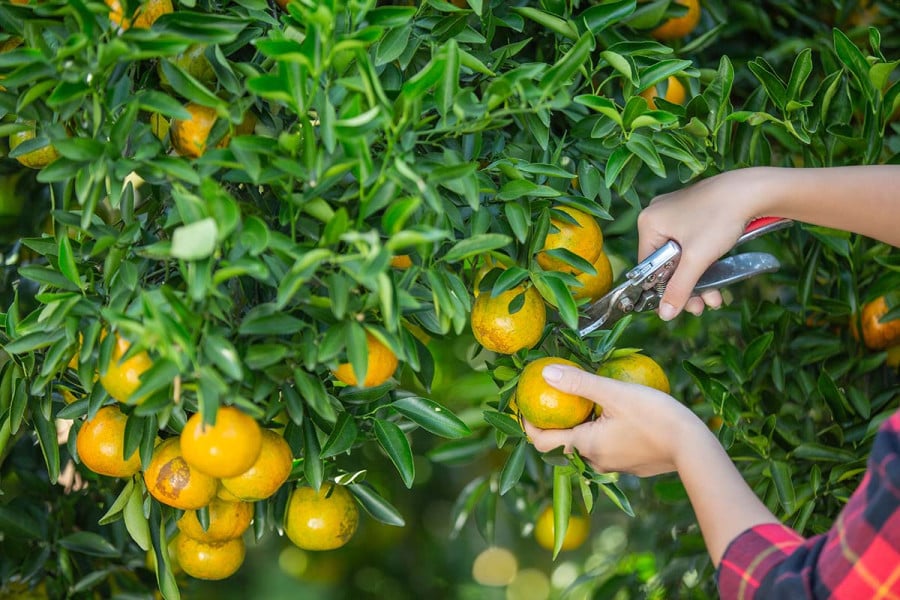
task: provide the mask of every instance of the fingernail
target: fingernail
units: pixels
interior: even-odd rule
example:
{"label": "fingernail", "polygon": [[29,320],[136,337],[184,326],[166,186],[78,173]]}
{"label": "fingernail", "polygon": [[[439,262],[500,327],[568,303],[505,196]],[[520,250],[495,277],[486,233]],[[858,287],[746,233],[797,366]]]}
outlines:
{"label": "fingernail", "polygon": [[677,312],[677,308],[673,305],[666,302],[662,302],[659,307],[658,313],[661,319],[665,321],[670,321],[676,316]]}
{"label": "fingernail", "polygon": [[559,368],[555,366],[548,366],[543,368],[542,373],[543,378],[548,382],[558,382],[562,379],[563,371]]}

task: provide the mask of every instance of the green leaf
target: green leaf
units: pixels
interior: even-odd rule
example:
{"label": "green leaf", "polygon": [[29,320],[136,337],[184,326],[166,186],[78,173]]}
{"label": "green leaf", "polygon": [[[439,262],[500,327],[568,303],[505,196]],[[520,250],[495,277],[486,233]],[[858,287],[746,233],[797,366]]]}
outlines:
{"label": "green leaf", "polygon": [[472,236],[456,243],[447,253],[443,258],[444,262],[453,263],[506,246],[512,241],[510,237],[504,234],[490,233],[485,233]]}
{"label": "green leaf", "polygon": [[[571,291],[562,279],[553,273],[539,273],[535,278],[535,283],[541,291],[542,295],[558,310],[560,318],[566,326],[574,330],[578,330],[578,307],[573,297]],[[550,297],[545,296],[544,289],[549,291]]]}
{"label": "green leaf", "polygon": [[49,346],[58,340],[64,338],[65,330],[57,329],[49,332],[37,331],[23,335],[3,346],[4,350],[10,354],[26,354]]}
{"label": "green leaf", "polygon": [[399,511],[376,492],[371,487],[364,484],[350,484],[347,487],[359,501],[368,514],[380,522],[390,525],[400,527],[405,527],[405,521]]}
{"label": "green leaf", "polygon": [[505,201],[513,200],[525,197],[548,198],[553,198],[561,196],[561,192],[549,186],[536,184],[526,179],[516,179],[507,182],[503,185],[497,195],[497,199]]}
{"label": "green leaf", "polygon": [[133,490],[124,508],[123,515],[126,528],[134,541],[142,550],[147,551],[151,548],[151,543],[149,525],[148,521],[143,512],[143,496],[141,486],[133,486]]}
{"label": "green leaf", "polygon": [[567,529],[572,506],[572,468],[568,466],[562,467],[556,465],[553,469],[553,513],[554,539],[553,558],[555,559],[561,550]]}
{"label": "green leaf", "polygon": [[377,441],[393,463],[400,474],[403,481],[407,488],[411,488],[415,475],[415,467],[412,452],[407,439],[401,429],[392,422],[381,419],[373,419],[373,426]]}
{"label": "green leaf", "polygon": [[516,437],[514,438],[524,437],[524,432],[516,420],[511,414],[498,412],[498,411],[489,410],[483,412],[483,416],[486,422],[503,434],[509,437]]}
{"label": "green leaf", "polygon": [[311,419],[305,419],[302,424],[303,432],[303,459],[304,474],[309,485],[318,490],[320,489],[324,478],[324,465],[320,456],[320,447],[317,435],[316,427]]}
{"label": "green leaf", "polygon": [[791,468],[785,461],[771,461],[769,465],[771,476],[780,502],[786,514],[790,515],[794,513],[796,509],[796,499]]}
{"label": "green leaf", "polygon": [[469,427],[445,407],[436,402],[425,398],[414,396],[407,396],[394,401],[391,405],[395,410],[433,434],[452,439],[464,437],[471,434]]}
{"label": "green leaf", "polygon": [[230,341],[220,335],[214,334],[208,334],[202,346],[202,350],[205,357],[211,362],[226,376],[234,380],[239,381],[243,381],[243,369],[241,361],[236,349]]}
{"label": "green leaf", "polygon": [[586,31],[557,63],[546,72],[540,82],[540,86],[545,96],[553,95],[559,87],[566,85],[576,72],[583,68],[596,44],[592,31]]}
{"label": "green leaf", "polygon": [[814,461],[849,463],[857,459],[856,454],[852,451],[840,448],[829,447],[818,443],[809,442],[798,445],[791,453],[792,457],[799,459]]}
{"label": "green leaf", "polygon": [[68,535],[62,538],[58,541],[59,545],[68,550],[82,554],[104,558],[116,558],[120,556],[120,551],[102,536],[93,532],[85,531],[80,531]]}
{"label": "green leaf", "polygon": [[170,252],[173,257],[185,260],[201,260],[209,257],[215,252],[217,245],[218,229],[215,218],[206,218],[187,225],[177,227],[173,232]]}
{"label": "green leaf", "polygon": [[194,103],[219,110],[224,112],[226,108],[224,102],[195,78],[180,67],[168,60],[164,60],[159,63],[163,73],[169,81],[171,86],[178,94]]}
{"label": "green leaf", "polygon": [[356,424],[355,419],[349,412],[341,412],[337,420],[331,433],[325,442],[321,450],[320,457],[322,460],[350,451],[356,440],[358,433],[358,428]]}
{"label": "green leaf", "polygon": [[113,503],[99,520],[97,524],[104,525],[114,522],[120,518],[124,510],[132,495],[133,488],[135,487],[134,480],[129,479]]}
{"label": "green leaf", "polygon": [[599,33],[608,27],[624,19],[634,13],[637,4],[635,0],[613,0],[592,6],[579,15],[579,20],[584,23],[588,30],[595,34]]}
{"label": "green leaf", "polygon": [[757,367],[764,357],[766,352],[774,339],[774,332],[769,331],[759,336],[749,344],[744,352],[743,359],[743,370],[747,373],[752,373]]}
{"label": "green leaf", "polygon": [[528,450],[529,445],[523,437],[517,444],[509,456],[500,474],[499,483],[499,491],[500,495],[504,495],[518,483],[524,471],[526,454]]}

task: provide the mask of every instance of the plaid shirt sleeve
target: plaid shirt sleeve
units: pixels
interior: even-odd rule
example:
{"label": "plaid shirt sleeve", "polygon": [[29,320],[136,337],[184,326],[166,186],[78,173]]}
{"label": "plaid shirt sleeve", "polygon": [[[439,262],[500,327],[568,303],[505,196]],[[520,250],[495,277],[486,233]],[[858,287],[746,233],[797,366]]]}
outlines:
{"label": "plaid shirt sleeve", "polygon": [[869,599],[900,600],[900,410],[882,425],[876,438],[863,480],[828,532],[806,539],[787,526],[772,523],[756,526],[742,533],[730,543],[718,568],[717,579],[722,600],[780,600],[819,599],[850,600]]}

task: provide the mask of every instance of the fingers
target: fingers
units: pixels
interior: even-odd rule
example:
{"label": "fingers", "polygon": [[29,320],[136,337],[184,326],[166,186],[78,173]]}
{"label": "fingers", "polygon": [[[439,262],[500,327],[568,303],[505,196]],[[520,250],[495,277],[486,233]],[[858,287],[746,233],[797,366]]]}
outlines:
{"label": "fingers", "polygon": [[546,382],[558,390],[586,398],[606,409],[610,408],[618,394],[623,394],[623,383],[616,380],[595,375],[576,367],[561,365],[549,365],[543,368],[542,374]]}
{"label": "fingers", "polygon": [[693,260],[687,252],[683,252],[681,259],[674,273],[668,282],[660,303],[658,314],[663,320],[668,321],[677,316],[686,305],[692,296],[694,287],[696,283],[709,265],[700,261]]}
{"label": "fingers", "polygon": [[548,452],[559,447],[563,447],[565,453],[571,453],[573,446],[572,438],[574,437],[573,431],[569,429],[563,430],[539,429],[523,418],[522,421],[523,427],[529,439],[534,447],[541,452]]}

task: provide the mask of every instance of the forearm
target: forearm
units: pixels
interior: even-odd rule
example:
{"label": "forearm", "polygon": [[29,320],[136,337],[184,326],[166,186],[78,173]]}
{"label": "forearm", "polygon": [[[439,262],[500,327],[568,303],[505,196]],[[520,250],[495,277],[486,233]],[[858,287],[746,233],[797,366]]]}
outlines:
{"label": "forearm", "polygon": [[703,535],[710,556],[714,565],[718,565],[729,543],[745,530],[762,523],[778,523],[777,519],[754,494],[735,467],[717,439],[701,424],[680,438],[691,441],[684,444],[676,457],[677,470],[690,499]]}
{"label": "forearm", "polygon": [[900,247],[900,165],[871,165],[822,168],[786,168],[762,167],[743,170],[746,184],[759,186],[759,193],[754,195],[754,202],[748,209],[748,217],[770,215],[794,219],[799,221],[858,233]]}

